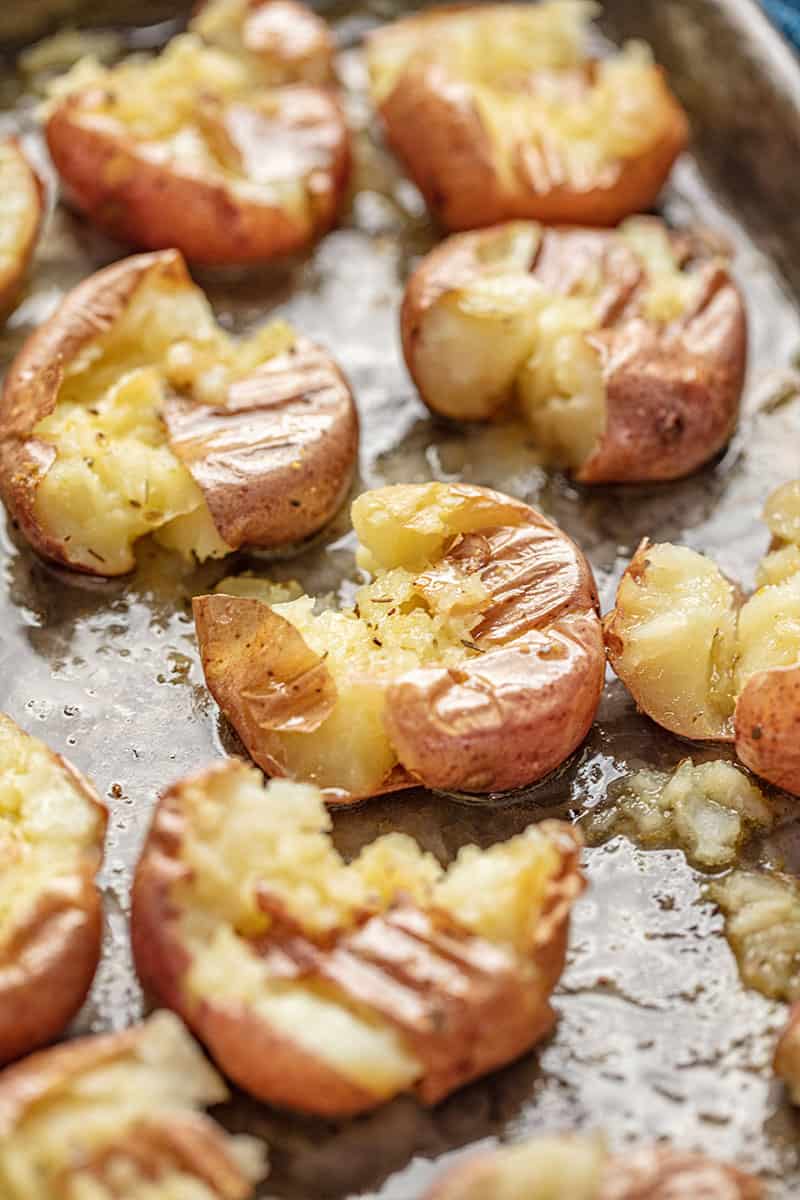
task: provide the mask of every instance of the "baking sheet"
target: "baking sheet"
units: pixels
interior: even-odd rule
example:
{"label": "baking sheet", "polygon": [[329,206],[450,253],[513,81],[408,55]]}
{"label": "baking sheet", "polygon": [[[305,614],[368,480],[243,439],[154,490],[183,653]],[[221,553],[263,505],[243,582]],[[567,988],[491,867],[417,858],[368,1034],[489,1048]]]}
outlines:
{"label": "baking sheet", "polygon": [[[363,419],[359,487],[434,478],[490,484],[540,506],[580,542],[593,564],[606,609],[624,565],[641,537],[677,540],[707,551],[748,584],[768,538],[758,514],[768,491],[798,473],[800,316],[789,286],[800,286],[800,196],[795,177],[800,148],[800,73],[750,1],[608,0],[608,32],[646,35],[669,68],[693,120],[696,154],[682,159],[664,199],[664,213],[675,222],[708,225],[729,237],[750,311],[751,364],[742,427],[725,456],[689,481],[650,487],[581,489],[541,468],[523,430],[503,428],[464,432],[435,424],[415,395],[400,358],[396,316],[404,279],[417,257],[437,240],[415,191],[371,137],[362,66],[353,47],[362,30],[393,14],[390,2],[332,9],[359,150],[354,195],[341,227],[304,260],[266,271],[198,275],[227,326],[241,331],[277,312],[330,348],[350,375]],[[272,1147],[273,1173],[262,1195],[310,1200],[352,1197],[415,1200],[445,1162],[479,1144],[545,1130],[605,1128],[612,1145],[656,1137],[742,1162],[773,1182],[775,1200],[787,1200],[800,1190],[799,1126],[767,1067],[784,1008],[742,988],[717,915],[680,851],[642,851],[622,837],[585,852],[591,888],[575,911],[570,959],[555,1000],[562,1017],[553,1038],[536,1053],[459,1093],[431,1112],[404,1098],[365,1118],[340,1124],[300,1119],[239,1100],[224,1110],[229,1125],[264,1135]],[[188,601],[231,570],[250,567],[301,581],[305,589],[351,591],[355,578],[351,538],[344,513],[313,547],[290,561],[246,558],[188,573],[151,547],[133,577],[109,584],[73,577],[42,564],[0,521],[0,707],[92,776],[111,811],[103,882],[107,920],[104,960],[76,1031],[121,1029],[146,1011],[127,951],[127,915],[131,871],[160,787],[238,746],[203,687]],[[688,747],[636,714],[621,685],[609,678],[596,728],[571,764],[522,798],[472,806],[422,792],[408,792],[335,816],[337,843],[348,854],[381,832],[401,828],[446,860],[465,842],[491,844],[554,812],[574,819],[602,800],[610,783],[638,765],[676,765]],[[54,310],[65,290],[124,251],[60,208],[50,215],[25,298],[0,337],[0,360],[6,365],[27,334]],[[1,93],[14,108],[0,117],[0,133],[16,128],[47,173],[29,99],[7,75]],[[173,28],[166,24],[135,33],[139,43],[163,39]],[[792,828],[775,840],[794,864]]]}

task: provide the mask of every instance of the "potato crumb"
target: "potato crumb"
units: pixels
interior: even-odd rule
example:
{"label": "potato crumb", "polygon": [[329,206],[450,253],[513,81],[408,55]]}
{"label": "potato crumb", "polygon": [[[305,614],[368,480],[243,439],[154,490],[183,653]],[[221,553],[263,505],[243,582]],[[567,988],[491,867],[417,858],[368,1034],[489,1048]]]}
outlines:
{"label": "potato crumb", "polygon": [[800,882],[782,874],[760,871],[738,870],[709,886],[708,894],[720,907],[725,917],[725,932],[736,957],[744,984],[774,999],[794,1001],[800,998]]}

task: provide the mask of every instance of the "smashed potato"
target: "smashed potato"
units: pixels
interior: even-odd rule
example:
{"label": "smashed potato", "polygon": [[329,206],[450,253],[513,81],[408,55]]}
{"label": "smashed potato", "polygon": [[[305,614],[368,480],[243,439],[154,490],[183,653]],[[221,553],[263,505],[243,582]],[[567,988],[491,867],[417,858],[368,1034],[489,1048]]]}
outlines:
{"label": "smashed potato", "polygon": [[769,829],[773,823],[773,812],[761,792],[742,771],[724,760],[695,764],[688,758],[672,773],[649,769],[640,770],[619,781],[610,804],[589,813],[582,827],[590,841],[602,840],[619,832],[632,834],[641,845],[653,847],[681,846],[691,861],[703,869],[718,869],[732,865],[743,842],[751,831]]}
{"label": "smashed potato", "polygon": [[239,264],[263,261],[303,249],[332,227],[347,183],[350,163],[349,137],[339,102],[333,90],[298,81],[316,76],[324,54],[318,20],[299,5],[280,0],[263,5],[216,0],[195,17],[195,31],[173,38],[156,58],[132,57],[108,69],[86,58],[51,86],[53,98],[45,130],[50,152],[70,200],[110,235],[148,249],[177,248],[193,261],[211,264]]}
{"label": "smashed potato", "polygon": [[246,1200],[253,1195],[253,1184],[266,1173],[263,1147],[251,1138],[230,1137],[200,1109],[227,1099],[227,1089],[175,1016],[164,1012],[123,1033],[80,1039],[24,1060],[0,1075],[0,1192],[5,1200]]}
{"label": "smashed potato", "polygon": [[517,1145],[486,1152],[449,1169],[426,1196],[425,1200],[560,1200],[674,1200],[764,1200],[765,1192],[758,1180],[732,1166],[664,1146],[645,1147],[617,1155],[609,1154],[600,1139],[574,1135],[539,1137]]}
{"label": "smashed potato", "polygon": [[746,363],[746,322],[743,301],[725,263],[689,237],[670,232],[660,219],[638,216],[614,231],[546,229],[532,222],[517,222],[450,238],[424,258],[407,285],[400,319],[405,359],[423,400],[433,412],[456,420],[490,420],[515,411],[529,424],[534,445],[547,463],[570,471],[584,484],[674,479],[697,469],[727,443],[736,426]]}
{"label": "smashed potato", "polygon": [[267,584],[263,597],[219,594],[194,598],[195,620],[207,685],[255,760],[267,773],[317,783],[331,803],[345,803],[417,783],[436,788],[488,793],[531,784],[562,763],[584,739],[598,706],[604,671],[594,580],[584,556],[559,529],[522,502],[478,486],[434,484],[392,486],[363,494],[352,506],[353,525],[360,541],[359,562],[374,578],[358,592],[353,609],[317,612],[311,596],[281,601]]}
{"label": "smashed potato", "polygon": [[800,999],[800,888],[796,879],[778,873],[750,870],[736,870],[710,886],[709,893],[725,915],[725,931],[737,960],[741,977],[746,986],[753,988],[773,999],[792,1000]]}
{"label": "smashed potato", "polygon": [[102,863],[107,812],[89,783],[68,763],[0,713],[0,1064],[16,1058],[56,1037],[78,1011],[88,993],[100,955],[102,928],[102,901],[94,879]]}
{"label": "smashed potato", "polygon": [[0,214],[0,317],[13,306],[33,254],[43,214],[43,188],[17,141],[12,138],[0,140],[0,195],[2,199],[2,210]]}
{"label": "smashed potato", "polygon": [[[800,573],[793,570],[791,554],[800,539],[800,529],[791,522],[800,494],[796,483],[780,488],[768,501],[765,515],[776,539],[762,566],[759,588],[747,599],[711,560],[683,546],[643,543],[620,581],[614,610],[605,618],[606,647],[611,664],[644,713],[674,733],[691,738],[734,742],[740,760],[758,775],[794,794],[800,793]],[[776,555],[782,555],[780,571],[776,567]]]}
{"label": "smashed potato", "polygon": [[553,3],[473,5],[418,14],[385,26],[368,36],[367,52],[372,94],[390,145],[403,161],[437,219],[449,230],[469,229],[515,218],[530,218],[551,223],[613,225],[626,216],[650,207],[689,136],[686,117],[642,43],[628,44],[615,56],[597,60],[587,52],[588,26],[594,7],[576,0]]}
{"label": "smashed potato", "polygon": [[331,823],[318,788],[274,780],[266,788],[258,771],[233,760],[175,784],[161,799],[136,872],[133,894],[132,939],[137,969],[144,984],[184,1018],[223,1069],[239,1086],[267,1102],[331,1117],[367,1110],[410,1089],[427,1105],[525,1052],[550,1030],[555,1019],[548,998],[563,968],[571,906],[584,887],[579,868],[580,839],[570,825],[547,821],[485,852],[467,846],[446,872],[410,838],[394,833],[377,839],[347,866],[331,844]]}
{"label": "smashed potato", "polygon": [[350,390],[331,357],[281,323],[271,324],[240,340],[218,327],[204,294],[193,284],[177,251],[128,258],[90,277],[70,293],[53,316],[25,344],[9,370],[0,407],[0,494],[27,538],[41,555],[83,572],[113,576],[133,569],[135,542],[148,533],[189,560],[219,557],[244,544],[268,547],[299,541],[320,529],[338,509],[349,487],[357,450],[357,418]]}

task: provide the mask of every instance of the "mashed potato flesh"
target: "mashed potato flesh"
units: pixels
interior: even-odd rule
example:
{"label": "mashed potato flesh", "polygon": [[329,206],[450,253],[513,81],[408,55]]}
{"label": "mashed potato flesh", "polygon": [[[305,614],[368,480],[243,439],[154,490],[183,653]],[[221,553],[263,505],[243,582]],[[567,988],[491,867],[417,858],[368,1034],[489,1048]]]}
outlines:
{"label": "mashed potato flesh", "polygon": [[800,891],[796,880],[785,876],[738,869],[711,886],[708,893],[725,914],[725,931],[738,962],[740,973],[744,983],[771,998],[792,1001],[800,999]]}
{"label": "mashed potato flesh", "polygon": [[29,168],[14,144],[0,141],[0,194],[2,198],[2,219],[0,223],[0,282],[14,274],[18,268],[21,255],[25,254],[38,222],[39,204],[37,189]]}
{"label": "mashed potato flesh", "polygon": [[[122,1180],[137,1183],[136,1200],[207,1200],[217,1194],[176,1164],[163,1163],[164,1174],[150,1175],[147,1181],[126,1152],[139,1124],[168,1128],[171,1121],[227,1098],[227,1090],[175,1016],[161,1012],[148,1021],[136,1046],[111,1060],[70,1074],[30,1106],[10,1137],[0,1147],[0,1179],[4,1200],[57,1200],[64,1195],[62,1172],[67,1172],[68,1200],[110,1200],[119,1193],[112,1186]],[[230,1149],[246,1176],[255,1179],[262,1173],[261,1156],[250,1139],[229,1139]],[[78,1166],[81,1159],[109,1151],[113,1152],[106,1185]]]}
{"label": "mashed potato flesh", "polygon": [[65,771],[59,767],[43,744],[15,727],[8,719],[0,715],[0,947],[33,914],[41,898],[64,885],[62,881],[74,878],[84,856],[99,847],[102,835],[100,814]]}
{"label": "mashed potato flesh", "polygon": [[176,886],[175,893],[184,915],[182,928],[194,959],[187,985],[192,996],[244,1001],[269,1023],[353,1081],[387,1097],[410,1086],[423,1069],[392,1026],[353,1002],[333,985],[275,979],[248,942],[268,932],[273,919],[263,897],[278,903],[314,941],[355,924],[359,913],[386,910],[400,893],[413,897],[421,907],[445,909],[470,931],[523,953],[529,951],[549,880],[560,869],[559,851],[536,827],[486,853],[467,847],[446,872],[409,837],[393,833],[377,839],[348,866],[330,841],[331,820],[317,788],[273,779],[265,790],[259,773],[245,767],[188,787],[183,797],[187,824],[181,856],[192,868],[191,881]]}
{"label": "mashed potato flesh", "polygon": [[272,356],[291,347],[293,336],[285,325],[271,325],[238,344],[218,326],[200,289],[172,284],[165,277],[150,278],[139,287],[126,309],[110,330],[86,344],[65,371],[54,410],[34,427],[35,438],[56,448],[56,457],[36,491],[34,514],[42,527],[65,544],[71,560],[99,573],[117,574],[134,567],[134,542],[150,533],[188,559],[220,557],[231,551],[217,532],[201,490],[169,446],[161,411],[169,389],[189,393],[201,403],[224,404],[229,385]]}

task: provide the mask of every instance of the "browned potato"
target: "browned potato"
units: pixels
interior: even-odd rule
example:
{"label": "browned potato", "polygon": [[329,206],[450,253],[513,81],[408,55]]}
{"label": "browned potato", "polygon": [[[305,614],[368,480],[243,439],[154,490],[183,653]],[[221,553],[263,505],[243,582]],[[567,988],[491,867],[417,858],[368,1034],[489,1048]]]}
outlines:
{"label": "browned potato", "polygon": [[406,18],[370,34],[367,45],[372,94],[390,144],[403,161],[437,219],[449,230],[469,229],[515,218],[530,218],[550,223],[610,225],[651,205],[688,138],[687,118],[642,43],[630,44],[614,56],[598,60],[589,56],[587,27],[592,7],[574,0],[558,3],[459,5]]}
{"label": "browned potato", "polygon": [[349,387],[330,356],[279,321],[238,340],[218,327],[204,294],[192,283],[180,253],[169,251],[126,259],[91,276],[69,294],[55,314],[25,344],[9,370],[0,407],[0,494],[34,548],[46,557],[92,575],[119,575],[134,568],[134,543],[147,533],[188,559],[218,557],[244,544],[269,547],[300,541],[320,529],[338,509],[350,485],[357,449],[357,417]]}
{"label": "browned potato", "polygon": [[571,907],[584,886],[579,867],[580,838],[572,826],[549,820],[486,852],[467,846],[446,872],[409,837],[394,833],[378,838],[347,866],[330,839],[331,823],[318,788],[277,780],[265,787],[259,771],[233,760],[176,783],[161,799],[135,875],[131,939],[141,981],[187,1021],[224,1071],[245,1090],[270,1103],[333,1117],[369,1109],[410,1089],[427,1105],[525,1052],[550,1031],[555,1020],[548,998],[563,968]]}
{"label": "browned potato", "polygon": [[[89,783],[66,761],[17,726],[11,719],[0,713],[0,1065],[52,1040],[62,1031],[81,1006],[89,990],[100,955],[102,928],[102,901],[94,878],[102,863],[107,812]],[[2,1145],[2,1119],[0,1115],[0,1141]]]}
{"label": "browned potato", "polygon": [[300,81],[311,84],[323,85],[333,80],[334,41],[328,25],[314,11],[295,0],[210,0],[202,4],[189,26],[207,42],[242,57],[251,55],[256,58],[261,76],[273,86]]}
{"label": "browned potato", "polygon": [[13,305],[33,254],[43,214],[43,187],[15,138],[0,140],[0,194],[3,200],[0,221],[0,316],[8,311]]}
{"label": "browned potato", "polygon": [[548,229],[531,222],[516,222],[448,239],[425,258],[408,282],[400,320],[406,363],[425,403],[435,413],[461,420],[490,420],[517,411],[530,426],[537,449],[549,464],[571,470],[580,482],[593,483],[674,479],[695,470],[725,446],[736,425],[745,369],[747,334],[743,302],[723,260],[711,259],[700,244],[670,230],[656,217],[631,218],[614,231]]}
{"label": "browned potato", "polygon": [[[217,0],[195,18],[197,30],[173,39],[157,58],[134,57],[108,69],[84,59],[56,84],[46,132],[51,154],[71,201],[109,234],[147,249],[176,247],[195,262],[222,264],[255,263],[304,249],[332,226],[347,183],[350,163],[349,136],[339,102],[332,90],[296,80],[312,78],[320,71],[319,22],[298,5],[283,3],[244,5]],[[208,44],[199,34],[206,34],[222,46]]]}
{"label": "browned potato", "polygon": [[800,1002],[792,1007],[788,1022],[779,1039],[774,1056],[774,1070],[787,1086],[793,1104],[800,1104]]}
{"label": "browned potato", "polygon": [[800,793],[800,571],[793,566],[800,537],[800,525],[793,525],[793,513],[800,512],[800,484],[792,483],[778,490],[767,503],[766,517],[777,543],[762,564],[758,588],[748,600],[709,559],[684,546],[642,544],[620,582],[615,608],[605,619],[605,635],[609,661],[644,712],[672,732],[690,738],[734,742],[741,761],[758,775],[795,794]]}
{"label": "browned potato", "polygon": [[683,1152],[664,1146],[645,1147],[617,1155],[609,1154],[600,1138],[572,1135],[558,1135],[533,1139],[508,1148],[489,1151],[449,1169],[426,1196],[425,1200],[563,1200],[764,1200],[766,1194],[759,1180],[735,1168],[697,1154]]}
{"label": "browned potato", "polygon": [[[562,763],[582,741],[593,721],[603,683],[604,665],[593,575],[580,550],[555,526],[522,502],[478,486],[434,484],[392,486],[362,494],[352,506],[352,520],[361,544],[359,560],[374,579],[358,592],[354,609],[316,612],[311,596],[289,599],[249,580],[243,594],[205,595],[194,600],[195,620],[207,685],[255,760],[267,773],[317,783],[331,803],[344,803],[419,783],[435,788],[489,793],[532,784]],[[231,592],[227,581],[217,591]]]}
{"label": "browned potato", "polygon": [[230,1137],[200,1109],[227,1099],[227,1088],[174,1015],[165,1012],[153,1016],[144,1024],[117,1034],[84,1038],[33,1056],[0,1073],[0,1192],[4,1200],[246,1200],[253,1195],[253,1184],[265,1174],[264,1148],[251,1138]]}

